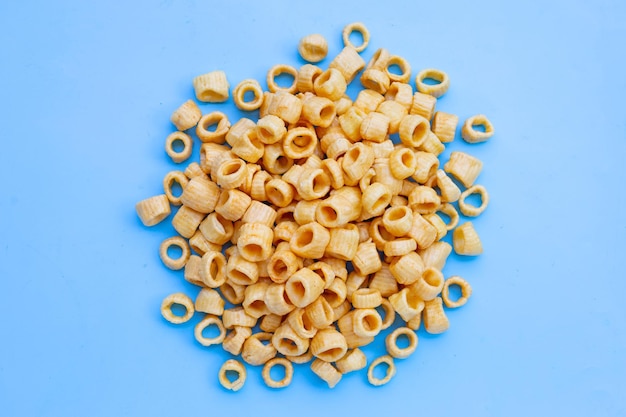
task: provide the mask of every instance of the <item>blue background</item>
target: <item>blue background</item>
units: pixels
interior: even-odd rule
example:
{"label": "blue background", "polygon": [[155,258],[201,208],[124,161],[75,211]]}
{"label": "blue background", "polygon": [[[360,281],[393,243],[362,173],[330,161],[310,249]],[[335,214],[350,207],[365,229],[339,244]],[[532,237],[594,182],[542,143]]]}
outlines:
{"label": "blue background", "polygon": [[[0,4],[0,351],[0,414],[4,416],[135,415],[238,415],[272,411],[275,416],[293,415],[303,408],[330,413],[510,416],[541,415],[626,415],[626,289],[624,266],[626,151],[626,3],[618,0],[498,2],[494,1],[382,2],[250,2],[156,1],[110,2],[3,0]],[[464,275],[475,289],[469,304],[449,313],[452,328],[440,337],[420,333],[419,349],[408,359],[397,361],[398,374],[386,387],[371,388],[363,371],[348,375],[331,391],[305,366],[298,366],[291,387],[276,392],[264,386],[259,369],[250,369],[246,386],[238,393],[225,392],[216,381],[217,370],[227,356],[219,347],[203,348],[192,337],[195,320],[179,327],[168,324],[159,314],[160,301],[173,291],[198,292],[177,273],[167,270],[158,259],[159,243],[174,232],[168,224],[144,229],[133,210],[135,202],[161,192],[161,178],[175,166],[163,151],[164,139],[173,129],[168,116],[182,102],[193,97],[192,77],[218,68],[226,71],[232,86],[247,77],[264,81],[266,71],[276,63],[302,65],[296,47],[301,36],[321,32],[329,41],[329,58],[340,52],[343,25],[362,20],[371,32],[371,44],[362,55],[367,60],[379,46],[406,58],[415,72],[429,66],[447,71],[452,85],[437,107],[465,118],[483,112],[492,120],[497,133],[488,143],[470,146],[458,139],[448,147],[476,154],[486,164],[479,180],[491,193],[491,206],[475,222],[486,252],[476,259],[451,259],[444,273]],[[225,109],[231,118],[240,117],[231,100],[225,105],[201,105],[202,110]],[[370,359],[383,352],[381,338],[365,351]]]}

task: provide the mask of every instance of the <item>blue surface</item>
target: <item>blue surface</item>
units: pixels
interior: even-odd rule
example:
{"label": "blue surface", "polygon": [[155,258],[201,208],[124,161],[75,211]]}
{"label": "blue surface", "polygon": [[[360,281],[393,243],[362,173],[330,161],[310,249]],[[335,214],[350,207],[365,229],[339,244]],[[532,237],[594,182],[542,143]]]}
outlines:
{"label": "blue surface", "polygon": [[[435,2],[315,2],[294,6],[287,2],[136,1],[127,3],[64,1],[4,1],[0,3],[0,176],[3,185],[0,200],[0,411],[1,416],[140,415],[239,415],[272,409],[275,416],[293,415],[298,410],[366,415],[389,414],[512,416],[541,415],[626,415],[626,323],[624,266],[626,151],[626,5],[623,1]],[[480,180],[489,190],[492,204],[475,223],[484,243],[485,255],[471,260],[451,259],[444,273],[466,276],[475,292],[467,306],[449,313],[451,329],[436,338],[421,331],[418,351],[398,364],[398,375],[385,387],[371,388],[363,371],[349,375],[331,391],[304,366],[298,366],[291,387],[274,392],[263,385],[259,369],[251,369],[244,390],[234,394],[219,388],[216,372],[226,356],[220,347],[203,348],[193,338],[194,321],[179,327],[167,324],[158,313],[162,298],[179,290],[194,295],[198,291],[160,263],[157,252],[160,242],[173,232],[167,224],[144,229],[133,210],[135,202],[161,192],[161,177],[175,166],[163,152],[164,139],[173,129],[168,117],[179,104],[193,96],[191,80],[196,75],[216,69],[226,70],[232,86],[246,77],[264,80],[266,71],[276,63],[302,64],[296,49],[300,36],[319,32],[329,40],[330,58],[340,50],[343,25],[363,20],[373,36],[365,60],[380,46],[408,59],[415,71],[431,66],[449,73],[452,86],[437,107],[464,117],[480,112],[489,116],[498,132],[488,143],[470,146],[457,139],[449,148],[468,151],[485,161]],[[202,105],[203,111],[219,108],[236,118],[232,100],[226,105]],[[366,350],[369,358],[382,353],[382,339]]]}

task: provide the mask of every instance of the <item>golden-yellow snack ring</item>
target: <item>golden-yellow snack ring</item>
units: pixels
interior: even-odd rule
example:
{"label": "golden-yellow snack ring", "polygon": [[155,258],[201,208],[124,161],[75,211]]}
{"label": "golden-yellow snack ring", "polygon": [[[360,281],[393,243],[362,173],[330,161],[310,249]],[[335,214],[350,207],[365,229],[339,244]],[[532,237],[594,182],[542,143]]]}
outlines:
{"label": "golden-yellow snack ring", "polygon": [[[174,324],[181,324],[190,320],[195,311],[193,301],[186,295],[182,293],[174,293],[164,299],[161,306],[161,312],[163,317],[170,322]],[[182,306],[187,310],[183,316],[176,316],[172,311],[172,305],[177,304]]]}

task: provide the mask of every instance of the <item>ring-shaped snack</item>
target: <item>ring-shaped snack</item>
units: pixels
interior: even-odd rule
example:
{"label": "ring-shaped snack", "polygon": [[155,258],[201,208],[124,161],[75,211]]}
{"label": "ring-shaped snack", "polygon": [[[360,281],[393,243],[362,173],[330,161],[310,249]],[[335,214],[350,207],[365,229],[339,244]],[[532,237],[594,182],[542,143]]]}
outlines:
{"label": "ring-shaped snack", "polygon": [[333,101],[339,100],[345,94],[347,87],[347,83],[342,73],[338,70],[333,68],[329,68],[316,77],[313,84],[315,94],[318,96],[327,98]]}
{"label": "ring-shaped snack", "polygon": [[[363,23],[359,22],[355,22],[349,24],[345,26],[343,30],[342,35],[344,46],[350,46],[354,48],[357,52],[362,52],[367,47],[369,43],[370,37],[369,31]],[[361,34],[363,41],[361,45],[355,46],[350,40],[350,36],[353,32],[357,32]]]}
{"label": "ring-shaped snack", "polygon": [[[242,388],[246,380],[247,375],[246,370],[244,364],[237,360],[233,359],[228,359],[221,367],[219,373],[219,381],[222,386],[228,390],[237,391]],[[232,381],[229,379],[227,374],[229,371],[233,372],[237,374],[237,378]]]}
{"label": "ring-shaped snack", "polygon": [[226,272],[227,258],[220,252],[211,250],[203,254],[201,258],[200,269],[200,276],[204,285],[210,288],[217,288],[222,286],[226,281]]}
{"label": "ring-shaped snack", "polygon": [[[417,90],[422,93],[430,95],[436,98],[443,96],[448,90],[450,83],[448,75],[441,70],[429,68],[421,71],[417,74],[415,82]],[[440,83],[432,85],[424,83],[425,79],[434,79]]]}
{"label": "ring-shaped snack", "polygon": [[[441,296],[446,307],[451,308],[457,308],[463,306],[468,300],[472,293],[472,289],[469,283],[464,279],[459,276],[452,276],[447,279],[444,284],[442,291]],[[450,289],[448,288],[452,285],[456,285],[460,287],[461,293],[461,297],[455,301],[451,300],[450,295]]]}
{"label": "ring-shaped snack", "polygon": [[[291,383],[293,375],[293,367],[292,362],[284,358],[277,357],[270,360],[264,364],[262,372],[262,376],[264,381],[268,387],[273,388],[283,388],[287,386]],[[278,380],[274,380],[271,376],[271,369],[277,365],[283,367],[285,374],[282,379]]]}
{"label": "ring-shaped snack", "polygon": [[272,337],[272,333],[266,332],[253,333],[254,334],[247,338],[243,345],[241,355],[242,359],[247,363],[254,366],[265,364],[268,361],[276,356],[277,351],[271,342]]}
{"label": "ring-shaped snack", "polygon": [[242,185],[246,179],[247,173],[247,166],[244,160],[237,158],[227,160],[218,167],[215,175],[217,184],[224,189],[233,189]]}
{"label": "ring-shaped snack", "polygon": [[[493,126],[485,115],[480,114],[472,116],[465,121],[461,130],[461,135],[464,140],[469,143],[476,143],[483,142],[493,136],[494,132]],[[474,129],[474,126],[483,126],[485,130],[484,132]]]}
{"label": "ring-shaped snack", "polygon": [[343,333],[336,330],[334,326],[330,326],[326,328],[320,329],[311,340],[309,349],[314,356],[327,362],[334,362],[342,358],[348,350],[347,341]]}
{"label": "ring-shaped snack", "polygon": [[367,365],[367,359],[365,355],[360,348],[355,348],[350,350],[340,359],[335,362],[337,369],[343,374],[344,374],[362,369]]}
{"label": "ring-shaped snack", "polygon": [[[410,78],[411,72],[411,67],[409,63],[403,58],[399,56],[395,55],[390,57],[387,63],[385,70],[391,82],[395,82],[408,83]],[[389,69],[394,65],[398,67],[401,73],[399,74],[392,73]]]}
{"label": "ring-shaped snack", "polygon": [[[194,304],[190,297],[182,293],[175,293],[166,297],[163,301],[161,307],[161,314],[165,319],[174,324],[181,324],[190,320],[195,312]],[[186,313],[182,316],[175,315],[172,311],[172,305],[177,304],[182,306],[186,309]]]}
{"label": "ring-shaped snack", "polygon": [[[384,355],[379,357],[372,361],[368,369],[368,374],[367,374],[369,383],[374,386],[378,386],[383,385],[387,383],[392,379],[396,372],[396,368],[393,359],[390,355]],[[384,378],[377,378],[374,374],[374,370],[377,366],[383,364],[387,364],[387,369],[386,374]]]}
{"label": "ring-shaped snack", "polygon": [[[460,197],[458,201],[459,208],[462,213],[466,216],[471,217],[475,217],[481,214],[486,208],[489,202],[489,196],[487,191],[484,186],[480,185],[473,185],[462,192]],[[466,202],[466,198],[473,194],[478,194],[481,199],[481,205],[477,207],[470,204]]]}
{"label": "ring-shaped snack", "polygon": [[481,254],[483,250],[482,243],[478,234],[473,226],[472,222],[468,221],[456,227],[453,233],[452,240],[454,251],[460,255],[475,256]]}
{"label": "ring-shaped snack", "polygon": [[279,178],[274,178],[265,183],[265,189],[267,200],[276,206],[283,208],[287,207],[293,200],[294,188],[289,184],[283,180]]}
{"label": "ring-shaped snack", "polygon": [[394,178],[403,180],[408,178],[416,172],[418,162],[414,150],[408,147],[398,147],[392,151],[389,157],[389,167]]}
{"label": "ring-shaped snack", "polygon": [[[268,71],[266,80],[268,88],[270,92],[275,93],[281,91],[287,92],[293,94],[297,91],[297,79],[298,73],[297,69],[289,65],[283,64],[279,64],[274,66]],[[292,84],[286,87],[282,87],[277,84],[275,78],[282,74],[287,74],[292,76],[293,80]]]}
{"label": "ring-shaped snack", "polygon": [[318,139],[314,131],[304,127],[297,127],[287,131],[286,135],[283,140],[283,151],[288,158],[295,159],[301,159],[309,157],[314,153],[318,143]]}
{"label": "ring-shaped snack", "polygon": [[440,206],[436,211],[442,213],[449,217],[450,220],[446,223],[446,227],[447,231],[451,231],[458,225],[459,219],[459,215],[453,205],[449,203],[445,203]]}
{"label": "ring-shaped snack", "polygon": [[[233,92],[233,100],[237,108],[244,111],[253,111],[259,109],[263,103],[264,99],[263,91],[259,82],[253,79],[247,79],[240,82],[235,88]],[[254,96],[253,100],[247,101],[245,100],[245,96],[247,92],[252,92]]]}
{"label": "ring-shaped snack", "polygon": [[[217,316],[208,314],[195,326],[194,335],[197,341],[204,346],[209,346],[214,344],[218,344],[222,343],[226,335],[226,330],[221,320]],[[219,329],[219,333],[216,337],[210,338],[203,336],[203,330],[212,325],[214,325]]]}
{"label": "ring-shaped snack", "polygon": [[[188,179],[182,171],[171,171],[166,174],[163,180],[163,186],[165,194],[170,202],[172,204],[177,206],[181,204],[181,195],[189,181]],[[176,182],[181,188],[181,194],[177,196],[174,195],[173,187]]]}
{"label": "ring-shaped snack", "polygon": [[[389,355],[395,358],[402,359],[406,358],[412,354],[416,350],[418,343],[418,338],[415,331],[407,327],[400,327],[396,329],[386,337],[385,342],[386,348]],[[398,338],[403,335],[407,337],[409,342],[408,346],[403,348],[399,347],[397,342]]]}
{"label": "ring-shaped snack", "polygon": [[149,227],[157,224],[164,220],[171,212],[170,202],[166,194],[159,194],[140,201],[135,205],[135,209],[139,218],[144,225]]}
{"label": "ring-shaped snack", "polygon": [[[160,246],[159,255],[162,261],[169,269],[176,270],[182,269],[186,264],[191,254],[187,241],[182,236],[174,236],[164,240]],[[169,247],[176,246],[181,249],[181,255],[177,258],[172,258],[168,253]]]}
{"label": "ring-shaped snack", "polygon": [[413,221],[413,214],[410,208],[406,205],[399,206],[388,207],[382,217],[382,224],[388,232],[397,237],[405,236],[411,229]]}
{"label": "ring-shaped snack", "polygon": [[325,38],[320,34],[312,34],[306,36],[301,39],[298,45],[298,51],[303,59],[310,62],[318,62],[322,60],[327,56],[328,50],[328,44]]}
{"label": "ring-shaped snack", "polygon": [[382,301],[382,297],[379,290],[375,289],[367,288],[359,288],[353,292],[351,297],[354,308],[375,308],[381,305]]}
{"label": "ring-shaped snack", "polygon": [[[201,117],[196,127],[196,133],[199,139],[204,143],[215,143],[220,144],[224,143],[226,134],[227,134],[231,126],[230,122],[225,114],[219,111],[214,111]],[[215,130],[208,130],[212,125],[216,125]]]}
{"label": "ring-shaped snack", "polygon": [[395,319],[395,311],[392,305],[387,298],[383,298],[380,307],[384,312],[384,316],[385,317],[381,316],[382,320],[381,330],[387,329],[394,323]]}
{"label": "ring-shaped snack", "polygon": [[[183,132],[180,131],[176,131],[167,136],[166,140],[165,149],[166,152],[171,158],[175,163],[180,163],[188,159],[191,155],[193,146],[193,142],[191,137]],[[174,149],[174,145],[177,141],[182,143],[182,150],[178,151]]]}
{"label": "ring-shaped snack", "polygon": [[372,308],[358,308],[353,311],[353,332],[358,336],[366,338],[369,337],[375,337],[382,329],[382,319],[376,310]]}

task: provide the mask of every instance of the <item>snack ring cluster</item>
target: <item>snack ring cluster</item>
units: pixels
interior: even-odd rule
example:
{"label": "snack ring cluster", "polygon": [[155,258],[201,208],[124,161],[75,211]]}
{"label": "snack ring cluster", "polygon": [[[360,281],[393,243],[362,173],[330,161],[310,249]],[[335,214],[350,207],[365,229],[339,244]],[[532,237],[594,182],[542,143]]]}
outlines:
{"label": "snack ring cluster", "polygon": [[[184,279],[202,288],[194,300],[179,292],[165,298],[162,307],[163,317],[173,323],[184,323],[196,313],[204,315],[195,330],[195,337],[204,347],[216,344],[240,359],[228,359],[217,378],[226,389],[238,390],[245,385],[246,365],[263,366],[263,379],[270,388],[289,386],[296,364],[310,363],[311,370],[333,388],[346,373],[368,367],[367,359],[362,349],[398,319],[403,323],[386,337],[386,352],[369,364],[368,380],[375,386],[387,383],[396,373],[395,361],[412,355],[418,345],[417,331],[423,323],[427,333],[444,333],[450,325],[444,309],[463,306],[471,296],[471,285],[460,276],[444,277],[442,270],[453,249],[459,255],[475,256],[483,252],[481,241],[470,220],[459,224],[457,206],[465,217],[477,216],[487,208],[489,200],[486,188],[476,183],[482,169],[481,160],[456,150],[444,164],[438,160],[446,145],[457,137],[458,116],[435,110],[438,98],[445,94],[451,84],[446,72],[427,68],[416,74],[416,92],[410,83],[411,67],[405,59],[380,48],[367,63],[360,54],[368,45],[371,36],[364,24],[348,24],[341,35],[345,46],[325,69],[309,62],[298,69],[284,64],[273,66],[267,73],[268,92],[254,79],[243,80],[233,88],[233,103],[244,112],[260,111],[257,120],[245,117],[232,121],[219,110],[203,115],[195,101],[189,99],[173,112],[171,120],[177,130],[166,139],[166,152],[176,164],[189,159],[194,139],[202,142],[199,160],[164,175],[164,193],[138,202],[135,209],[144,226],[153,226],[170,216],[173,207],[178,207],[171,221],[178,234],[163,241],[159,256],[170,270],[184,270]],[[230,97],[230,85],[224,71],[213,71],[192,80],[197,101],[224,102]],[[475,115],[463,124],[461,136],[467,143],[485,142],[495,131],[485,115]],[[305,36],[297,47],[304,60],[317,63],[327,57],[328,45],[322,34]],[[358,80],[363,87],[354,99],[345,94],[349,84]],[[285,370],[283,379],[272,379],[269,371],[277,365]],[[276,78],[285,73],[294,79],[289,86],[277,85]],[[374,377],[375,366],[387,365],[385,378]],[[351,32],[358,32],[364,41],[356,47],[350,39]],[[483,202],[476,208],[466,198],[475,193]],[[202,332],[209,327],[217,328],[217,337],[205,337]],[[461,288],[462,297],[454,300],[449,287]],[[180,317],[172,309],[178,303],[186,312]],[[182,255],[173,258],[168,249],[178,247]],[[409,339],[408,347],[398,345],[399,336]],[[441,240],[451,231],[453,245]],[[235,372],[238,378],[229,380],[226,372]],[[177,184],[183,192],[179,195],[172,191]]]}

